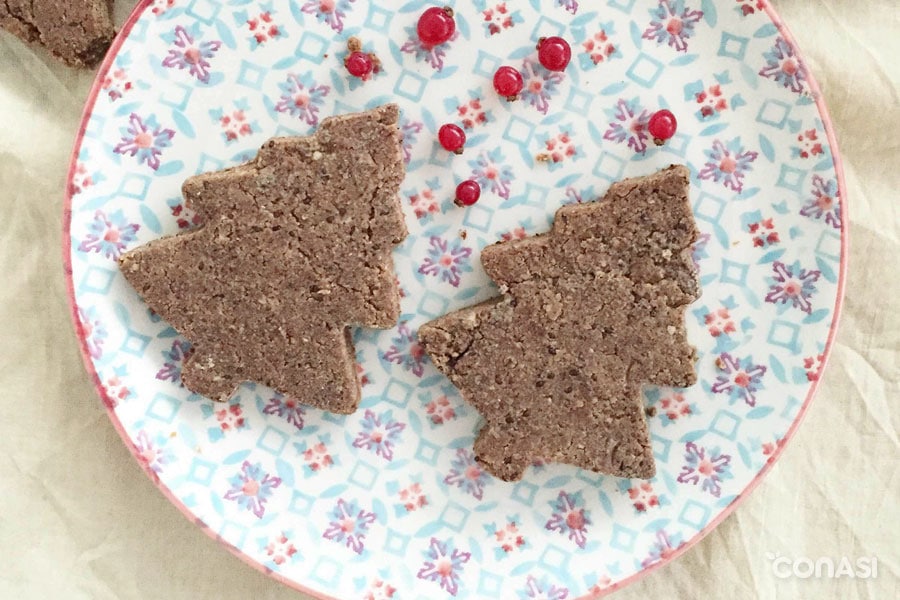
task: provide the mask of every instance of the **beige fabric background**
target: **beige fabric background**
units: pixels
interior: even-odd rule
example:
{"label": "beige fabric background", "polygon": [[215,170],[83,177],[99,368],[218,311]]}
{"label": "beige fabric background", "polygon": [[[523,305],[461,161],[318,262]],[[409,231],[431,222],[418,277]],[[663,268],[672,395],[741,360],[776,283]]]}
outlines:
{"label": "beige fabric background", "polygon": [[[0,599],[305,599],[249,568],[195,528],[157,492],[119,440],[84,372],[69,319],[61,267],[60,226],[64,178],[77,124],[93,75],[65,69],[4,33],[0,34],[0,430]],[[773,0],[792,29],[828,100],[844,159],[850,200],[851,264],[841,327],[824,381],[803,426],[769,476],[730,518],[679,560],[613,596],[618,599],[673,598],[900,598],[900,473],[898,469],[900,308],[898,278],[900,182],[900,65],[900,6],[896,0]],[[778,579],[773,575],[767,551],[793,557],[878,556],[877,580]],[[117,2],[117,15],[121,23],[135,0]]]}

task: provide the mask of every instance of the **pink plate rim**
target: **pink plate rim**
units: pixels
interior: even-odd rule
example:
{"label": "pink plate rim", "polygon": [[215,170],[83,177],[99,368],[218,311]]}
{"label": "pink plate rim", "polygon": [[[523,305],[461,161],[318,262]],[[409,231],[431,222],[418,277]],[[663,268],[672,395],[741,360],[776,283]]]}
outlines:
{"label": "pink plate rim", "polygon": [[[137,452],[115,412],[90,358],[84,329],[79,318],[72,273],[71,237],[72,191],[68,183],[74,177],[78,155],[86,129],[105,77],[112,66],[118,51],[145,10],[152,5],[153,0],[140,0],[118,33],[100,67],[88,96],[76,136],[67,174],[62,223],[62,248],[67,300],[85,367],[115,429],[142,469],[167,499],[206,534],[224,546],[234,555],[255,569],[292,588],[322,600],[341,600],[308,588],[266,567],[224,540],[191,512],[153,472],[149,467],[138,460]],[[669,556],[596,593],[583,596],[578,600],[593,600],[622,588],[668,564],[694,546],[731,514],[756,487],[782,455],[786,446],[798,429],[815,395],[830,357],[842,310],[848,264],[849,242],[849,225],[841,229],[841,254],[836,297],[833,316],[824,350],[820,377],[813,381],[795,419],[770,459],[750,482],[719,515]],[[832,122],[819,86],[813,74],[808,71],[810,89],[823,123],[831,149],[841,200],[840,207],[842,223],[849,224],[845,175]],[[800,61],[805,62],[793,34],[770,3],[766,2],[764,7],[769,18],[793,48]]]}

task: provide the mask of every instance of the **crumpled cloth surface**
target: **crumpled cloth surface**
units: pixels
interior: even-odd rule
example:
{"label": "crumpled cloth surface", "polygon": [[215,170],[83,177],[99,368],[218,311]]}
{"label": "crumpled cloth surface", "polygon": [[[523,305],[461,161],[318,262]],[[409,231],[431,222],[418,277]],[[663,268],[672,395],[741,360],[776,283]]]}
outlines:
{"label": "crumpled cloth surface", "polygon": [[[150,483],[116,434],[83,368],[66,304],[61,256],[61,216],[65,175],[77,125],[93,75],[69,70],[0,31],[0,332],[0,598],[222,600],[306,598],[248,567],[190,524]],[[656,598],[842,598],[900,598],[900,384],[900,259],[900,11],[895,0],[772,0],[792,30],[827,99],[844,160],[850,213],[850,269],[839,334],[819,391],[804,422],[777,465],[736,512],[681,558],[613,595],[618,600]],[[877,578],[778,578],[768,554],[792,558],[878,557]],[[135,1],[117,1],[117,19],[121,24]]]}

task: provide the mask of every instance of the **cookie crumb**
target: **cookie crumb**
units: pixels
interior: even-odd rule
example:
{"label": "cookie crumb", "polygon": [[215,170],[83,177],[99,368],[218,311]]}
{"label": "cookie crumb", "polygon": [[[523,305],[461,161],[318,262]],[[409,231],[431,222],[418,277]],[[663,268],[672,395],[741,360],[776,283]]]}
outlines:
{"label": "cookie crumb", "polygon": [[461,239],[466,240],[467,238],[467,230],[465,229],[460,229],[459,231],[459,235]]}
{"label": "cookie crumb", "polygon": [[654,406],[650,406],[645,408],[645,413],[647,417],[651,418],[656,416],[657,414],[657,408]]}
{"label": "cookie crumb", "polygon": [[362,43],[360,39],[355,36],[351,36],[347,42],[347,48],[349,52],[358,52],[362,50]]}

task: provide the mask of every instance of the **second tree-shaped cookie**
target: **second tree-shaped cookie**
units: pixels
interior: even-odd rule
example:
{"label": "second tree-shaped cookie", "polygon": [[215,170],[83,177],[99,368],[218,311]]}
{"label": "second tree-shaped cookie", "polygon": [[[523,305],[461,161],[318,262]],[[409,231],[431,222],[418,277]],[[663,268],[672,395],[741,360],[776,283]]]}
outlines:
{"label": "second tree-shaped cookie", "polygon": [[255,160],[237,167],[188,179],[182,191],[189,206],[198,212],[203,224],[194,231],[158,240],[124,254],[120,261],[123,274],[148,304],[191,342],[195,350],[183,366],[182,379],[187,388],[216,400],[226,400],[243,381],[259,381],[301,402],[338,413],[352,413],[360,398],[355,359],[348,324],[388,329],[399,318],[399,292],[394,276],[391,251],[408,234],[397,194],[405,173],[396,105],[387,105],[370,112],[325,119],[316,135],[303,138],[275,138],[264,145]]}
{"label": "second tree-shaped cookie", "polygon": [[699,283],[689,251],[698,234],[688,199],[689,171],[675,165],[655,175],[615,183],[602,200],[561,208],[550,233],[484,248],[481,259],[487,274],[501,287],[502,297],[439,318],[419,328],[419,339],[439,370],[445,373],[487,421],[475,443],[476,457],[490,473],[507,480],[517,480],[534,458],[567,463],[591,470],[623,477],[648,478],[656,473],[640,390],[642,385],[685,386],[695,383],[695,351],[687,342],[684,324],[685,307],[699,296]]}

